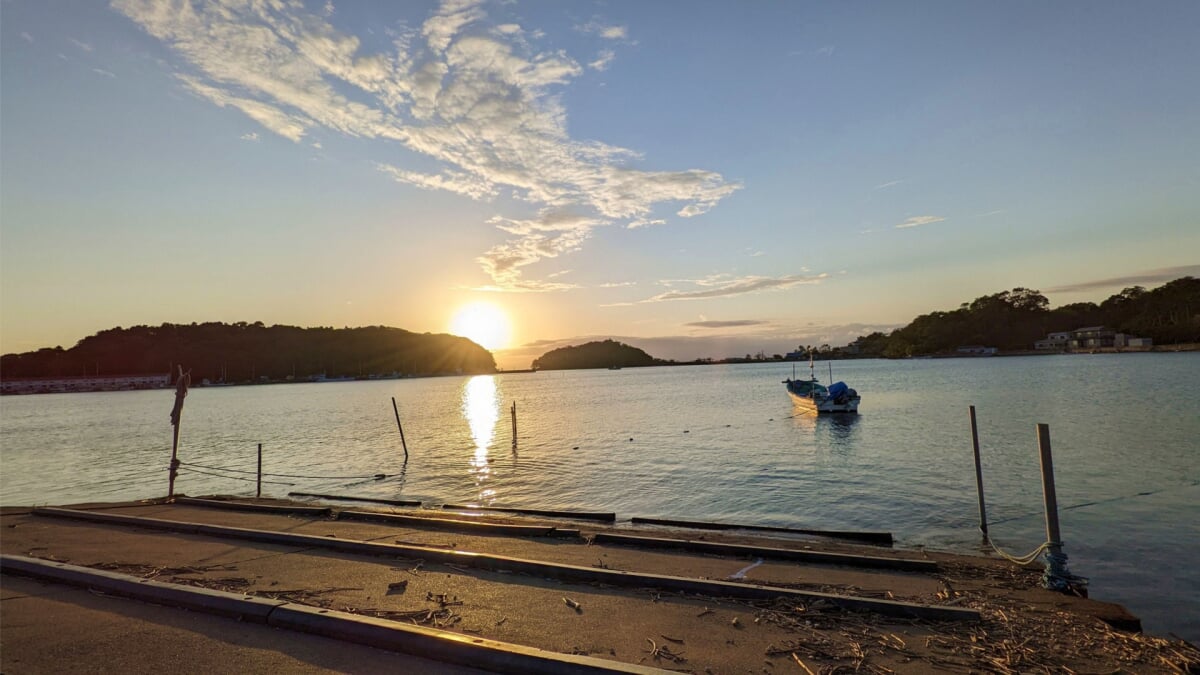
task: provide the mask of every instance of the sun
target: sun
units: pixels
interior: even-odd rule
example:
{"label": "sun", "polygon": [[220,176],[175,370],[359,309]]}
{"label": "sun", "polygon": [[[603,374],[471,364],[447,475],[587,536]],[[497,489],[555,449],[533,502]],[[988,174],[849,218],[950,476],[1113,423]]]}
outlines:
{"label": "sun", "polygon": [[468,338],[488,350],[502,349],[508,346],[510,338],[510,325],[507,315],[496,305],[485,302],[475,302],[459,308],[450,323],[450,333]]}

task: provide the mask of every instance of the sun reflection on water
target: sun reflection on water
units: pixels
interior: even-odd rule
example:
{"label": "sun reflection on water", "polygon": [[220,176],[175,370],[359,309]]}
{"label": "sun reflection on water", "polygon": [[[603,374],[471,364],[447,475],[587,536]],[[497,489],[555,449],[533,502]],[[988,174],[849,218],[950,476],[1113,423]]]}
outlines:
{"label": "sun reflection on water", "polygon": [[[475,446],[473,455],[469,462],[471,475],[475,478],[477,486],[481,488],[491,473],[489,449],[495,436],[495,429],[500,416],[499,407],[499,397],[494,376],[480,375],[471,378],[464,384],[462,394],[462,411],[468,423]],[[494,490],[480,489],[480,499],[487,499],[494,494]]]}

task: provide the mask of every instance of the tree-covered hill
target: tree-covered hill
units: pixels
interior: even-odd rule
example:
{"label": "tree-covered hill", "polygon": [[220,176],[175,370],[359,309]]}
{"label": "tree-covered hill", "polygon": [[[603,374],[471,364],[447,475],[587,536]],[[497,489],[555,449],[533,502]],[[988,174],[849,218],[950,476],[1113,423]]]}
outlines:
{"label": "tree-covered hill", "polygon": [[538,370],[554,370],[646,366],[655,365],[657,361],[642,350],[610,339],[554,349],[533,360],[532,367]]}
{"label": "tree-covered hill", "polygon": [[1020,288],[980,297],[951,311],[939,311],[919,316],[908,325],[886,334],[878,332],[859,338],[855,343],[860,355],[895,357],[953,352],[958,346],[975,344],[996,347],[1002,350],[1031,350],[1035,341],[1051,332],[1068,331],[1087,326],[1102,325],[1119,332],[1153,339],[1156,345],[1200,342],[1200,278],[1182,277],[1149,291],[1139,286],[1127,288],[1100,303],[1073,303],[1050,310],[1048,298],[1035,290]]}
{"label": "tree-covered hill", "polygon": [[265,377],[272,380],[301,379],[323,374],[329,377],[362,377],[395,372],[414,375],[495,372],[493,355],[469,339],[445,334],[419,334],[396,328],[379,326],[358,328],[303,328],[281,325],[266,327],[261,322],[226,324],[216,322],[186,325],[165,323],[159,326],[138,326],[105,330],[84,339],[70,349],[59,347],[0,357],[0,371],[5,379],[53,376],[167,373],[174,363],[192,370],[193,382],[204,380],[242,382]]}

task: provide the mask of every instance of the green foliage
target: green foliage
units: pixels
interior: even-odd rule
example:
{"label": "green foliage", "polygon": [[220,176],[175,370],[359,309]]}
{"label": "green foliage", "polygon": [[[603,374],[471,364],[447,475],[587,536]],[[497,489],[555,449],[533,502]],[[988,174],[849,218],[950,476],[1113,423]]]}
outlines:
{"label": "green foliage", "polygon": [[242,382],[265,377],[272,380],[302,379],[321,374],[331,377],[363,377],[396,372],[415,375],[495,372],[493,355],[468,339],[444,334],[419,334],[400,329],[378,326],[359,328],[303,328],[282,325],[267,327],[260,322],[227,324],[214,322],[188,325],[164,323],[160,326],[139,326],[106,330],[85,338],[69,350],[49,349],[0,357],[0,369],[7,378],[97,374],[143,374],[166,373],[174,363],[192,370],[193,381],[219,381]]}
{"label": "green foliage", "polygon": [[1100,325],[1135,336],[1152,338],[1155,344],[1200,342],[1200,279],[1184,277],[1149,291],[1141,287],[1128,288],[1100,303],[1073,303],[1051,310],[1048,299],[1036,290],[1020,288],[980,297],[951,311],[938,311],[918,316],[909,324],[886,335],[878,332],[858,338],[854,343],[860,356],[895,358],[927,354],[952,353],[961,345],[982,345],[1007,350],[1031,350],[1035,342],[1051,332],[1067,331],[1087,326]]}
{"label": "green foliage", "polygon": [[549,351],[533,361],[532,368],[540,370],[554,370],[645,366],[654,365],[658,362],[643,350],[611,340],[592,342],[581,345],[563,347]]}

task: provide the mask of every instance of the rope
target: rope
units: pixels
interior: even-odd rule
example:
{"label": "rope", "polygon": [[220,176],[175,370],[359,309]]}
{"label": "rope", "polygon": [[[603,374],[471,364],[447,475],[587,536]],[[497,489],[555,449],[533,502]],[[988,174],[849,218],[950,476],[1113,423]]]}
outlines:
{"label": "rope", "polygon": [[1032,565],[1043,551],[1046,551],[1052,542],[1045,542],[1029,553],[1023,556],[1014,556],[1000,549],[989,537],[987,540],[992,549],[1002,557],[1020,566],[1025,567]]}
{"label": "rope", "polygon": [[[185,471],[233,480],[238,480],[250,482],[256,482],[256,479],[230,476],[202,471],[188,467],[181,466],[180,468]],[[290,483],[275,481],[261,481],[264,483],[289,486],[294,486],[294,483]]]}
{"label": "rope", "polygon": [[[1105,499],[1085,502],[1059,508],[1060,512],[1088,507],[1103,504],[1179,490],[1189,487],[1200,486],[1200,480],[1194,480],[1189,482],[1166,487],[1155,490],[1144,491]],[[1044,513],[1039,511],[997,520],[990,521],[988,525],[994,525],[1042,515]]]}
{"label": "rope", "polygon": [[[309,479],[336,479],[359,480],[375,479],[376,480],[389,477],[387,474],[380,474],[349,476],[318,476],[286,474],[270,473],[264,472],[260,475],[266,476],[296,478]],[[179,464],[190,466],[219,471],[223,471],[248,474],[257,474],[257,471],[242,470],[227,468],[206,466],[188,462],[181,462]]]}

